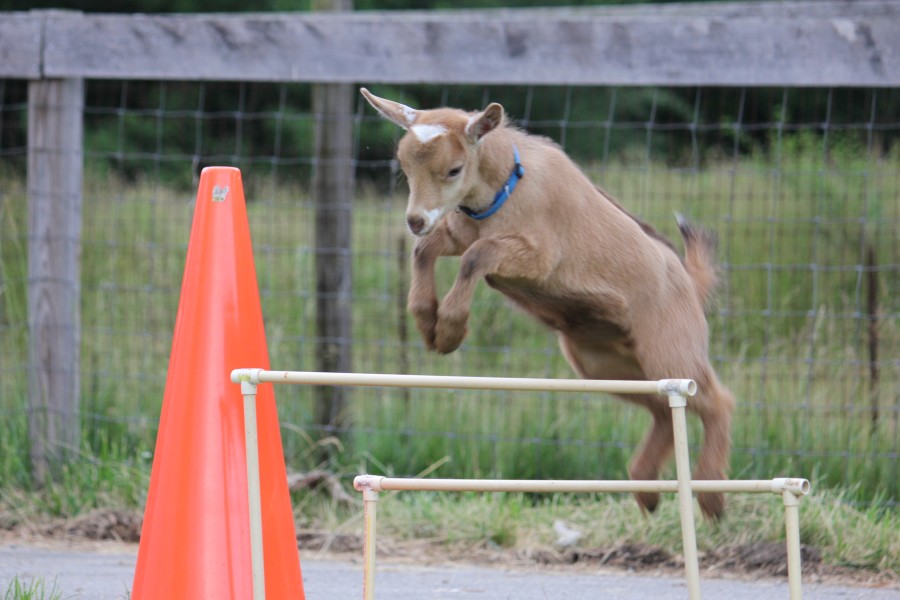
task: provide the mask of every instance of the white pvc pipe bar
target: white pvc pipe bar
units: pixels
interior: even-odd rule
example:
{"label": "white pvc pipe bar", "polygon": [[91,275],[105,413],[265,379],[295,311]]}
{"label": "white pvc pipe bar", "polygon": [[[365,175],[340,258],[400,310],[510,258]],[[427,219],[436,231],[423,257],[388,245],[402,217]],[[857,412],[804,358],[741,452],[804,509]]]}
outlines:
{"label": "white pvc pipe bar", "polygon": [[669,393],[669,404],[672,411],[674,442],[674,450],[678,491],[679,508],[683,541],[683,550],[685,562],[685,571],[689,600],[700,600],[699,558],[696,541],[696,531],[693,507],[693,497],[692,493],[685,409],[687,402],[684,396],[677,394]]}
{"label": "white pvc pipe bar", "polygon": [[265,600],[265,576],[263,546],[262,519],[257,420],[256,409],[257,404],[256,399],[257,385],[246,382],[241,382],[241,390],[244,401],[244,421],[248,494],[248,506],[250,521],[251,574],[252,580],[253,600]]}
{"label": "white pvc pipe bar", "polygon": [[801,600],[802,596],[801,581],[801,554],[799,516],[799,497],[788,491],[782,493],[785,510],[785,522],[787,551],[789,594],[790,600]]}
{"label": "white pvc pipe bar", "polygon": [[[256,386],[260,383],[287,383],[313,385],[361,386],[423,388],[538,391],[591,392],[629,394],[667,394],[681,397],[696,394],[697,384],[691,379],[672,379],[656,381],[619,381],[597,380],[439,376],[280,371],[246,368],[231,371],[231,382],[241,384],[245,400],[245,435],[247,450],[248,483],[250,498],[251,548],[254,588],[254,600],[264,600],[264,565],[263,561],[257,436],[255,412]],[[365,547],[365,559],[364,593],[367,600],[374,599],[375,524],[377,492],[363,492],[370,496],[365,500],[367,541]],[[681,485],[688,493],[688,503],[692,502],[690,492],[689,471],[681,469],[678,477],[688,477]],[[685,555],[696,554],[696,546],[685,549]],[[252,404],[253,416],[246,417]],[[699,596],[692,596],[690,600],[699,600]]]}
{"label": "white pvc pipe bar", "polygon": [[[663,480],[612,481],[596,480],[514,480],[394,478],[365,474],[354,478],[354,488],[363,493],[365,525],[364,532],[364,600],[375,600],[374,587],[376,532],[376,504],[379,491],[496,492],[581,493],[678,492],[680,497],[679,481]],[[777,478],[770,480],[699,480],[690,482],[693,492],[766,493],[781,494],[784,503],[790,600],[802,600],[799,513],[799,498],[810,493],[809,480],[798,478]],[[688,588],[689,598],[699,597],[699,564],[696,564],[697,580]],[[690,571],[686,570],[686,576],[690,577]]]}
{"label": "white pvc pipe bar", "polygon": [[237,369],[231,372],[231,381],[241,384],[245,402],[245,426],[251,529],[251,550],[253,574],[254,600],[263,600],[265,596],[257,436],[255,410],[256,384],[265,382],[321,385],[538,391],[591,392],[627,394],[667,394],[673,413],[677,481],[571,481],[407,480],[368,476],[356,477],[353,485],[364,494],[365,522],[364,563],[364,599],[374,600],[375,536],[377,493],[379,489],[444,489],[448,491],[502,491],[591,492],[678,491],[689,600],[700,600],[699,567],[693,511],[693,492],[781,492],[785,503],[791,600],[800,600],[800,559],[798,497],[809,492],[808,480],[780,478],[769,481],[709,481],[691,482],[685,413],[686,397],[696,394],[696,382],[688,379],[674,379],[655,381],[614,381],[592,380],[437,376],[277,371],[257,369]]}
{"label": "white pvc pipe bar", "polygon": [[[673,480],[512,480],[417,478],[393,478],[367,474],[358,476],[354,480],[354,487],[360,491],[367,489],[374,491],[500,492],[565,493],[627,493],[644,492],[677,493],[678,482]],[[781,495],[785,492],[795,495],[807,495],[810,487],[807,479],[777,478],[770,480],[691,480],[691,489],[695,492],[750,493],[771,493]]]}
{"label": "white pvc pipe bar", "polygon": [[235,384],[244,381],[251,383],[283,383],[361,387],[386,387],[540,391],[595,392],[629,394],[667,394],[672,393],[691,396],[696,393],[696,383],[689,379],[671,379],[656,381],[620,381],[600,380],[480,377],[347,373],[280,371],[269,371],[258,369],[237,369],[232,372],[231,379]]}
{"label": "white pvc pipe bar", "polygon": [[368,489],[362,489],[364,505],[364,536],[363,555],[364,565],[363,594],[364,600],[374,600],[375,596],[374,578],[375,574],[376,544],[376,523],[378,492]]}

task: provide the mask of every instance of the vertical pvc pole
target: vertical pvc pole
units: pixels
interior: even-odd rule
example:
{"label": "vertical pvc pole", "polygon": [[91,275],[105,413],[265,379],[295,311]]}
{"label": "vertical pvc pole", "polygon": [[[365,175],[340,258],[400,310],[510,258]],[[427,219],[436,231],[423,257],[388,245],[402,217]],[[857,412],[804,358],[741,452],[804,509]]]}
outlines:
{"label": "vertical pvc pole", "polygon": [[261,504],[258,439],[256,403],[257,384],[246,381],[241,381],[241,390],[244,400],[244,420],[246,455],[248,494],[248,502],[250,522],[250,539],[253,600],[265,600],[265,582]]}
{"label": "vertical pvc pole", "polygon": [[789,600],[801,600],[802,596],[801,557],[799,520],[799,498],[793,493],[786,490],[782,494],[785,511],[785,518],[787,553],[789,588]]}
{"label": "vertical pvc pole", "polygon": [[674,435],[674,448],[678,486],[678,495],[682,532],[686,582],[688,590],[688,596],[690,600],[700,600],[699,558],[697,550],[692,491],[690,479],[690,464],[685,409],[687,402],[686,398],[679,394],[669,394],[669,404],[672,412]]}
{"label": "vertical pvc pole", "polygon": [[376,519],[378,492],[367,488],[363,490],[364,512],[364,567],[363,596],[364,600],[375,600],[375,569],[376,547]]}

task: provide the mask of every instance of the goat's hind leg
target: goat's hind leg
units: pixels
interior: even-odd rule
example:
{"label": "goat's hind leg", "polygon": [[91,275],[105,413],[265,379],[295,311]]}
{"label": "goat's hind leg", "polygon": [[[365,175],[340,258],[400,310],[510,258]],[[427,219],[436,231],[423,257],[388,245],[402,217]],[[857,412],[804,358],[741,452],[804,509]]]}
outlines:
{"label": "goat's hind leg", "polygon": [[[629,475],[632,480],[656,480],[665,463],[671,455],[674,447],[674,430],[670,410],[664,397],[656,395],[617,395],[621,399],[648,409],[652,416],[652,424],[629,466]],[[564,335],[560,335],[559,341],[562,352],[579,377],[587,379],[609,379],[642,380],[647,377],[631,357],[609,350],[603,350],[599,347],[580,345]],[[659,494],[654,492],[639,492],[634,494],[636,501],[644,512],[653,512],[659,503]]]}
{"label": "goat's hind leg", "polygon": [[[704,431],[704,439],[693,478],[697,480],[721,480],[726,478],[731,441],[730,430],[733,401],[727,389],[717,384],[708,393],[713,399],[700,398],[694,410],[700,417]],[[663,466],[670,457],[674,449],[673,422],[671,412],[667,405],[660,402],[661,397],[639,397],[642,404],[650,410],[653,422],[629,467],[629,475],[632,480],[656,480]],[[725,507],[724,494],[717,492],[697,493],[697,499],[703,513],[707,518],[718,519],[723,515]],[[652,512],[658,504],[660,494],[645,492],[635,493],[635,498],[643,510]]]}
{"label": "goat's hind leg", "polygon": [[[672,418],[667,404],[661,396],[622,396],[623,399],[638,403],[648,409],[652,416],[652,423],[629,466],[629,477],[633,480],[657,480],[663,466],[672,454],[674,447],[674,431]],[[636,492],[634,495],[637,502],[644,512],[653,512],[658,505],[660,496],[658,492]]]}
{"label": "goat's hind leg", "polygon": [[[704,431],[704,440],[699,456],[694,478],[700,480],[720,480],[726,477],[729,461],[731,442],[731,422],[735,401],[730,391],[719,383],[715,375],[711,374],[705,381],[698,381],[698,394],[688,402],[702,422]],[[725,502],[723,493],[698,493],[698,501],[705,516],[709,518],[720,518],[724,512]]]}
{"label": "goat's hind leg", "polygon": [[[695,480],[725,480],[728,467],[731,442],[731,419],[734,401],[729,391],[718,383],[714,376],[711,381],[698,386],[698,395],[688,400],[688,407],[699,416],[703,426],[704,439],[693,475]],[[629,474],[632,480],[656,479],[665,463],[673,453],[674,445],[672,412],[663,396],[631,396],[628,400],[637,401],[651,412],[653,422],[629,468]],[[725,504],[724,494],[717,492],[697,493],[697,500],[705,517],[718,520],[724,514]],[[652,512],[658,503],[659,493],[636,493],[636,498],[642,509]]]}
{"label": "goat's hind leg", "polygon": [[[731,415],[733,402],[727,389],[715,384],[712,390],[707,390],[688,402],[695,401],[693,409],[700,417],[704,431],[704,438],[693,477],[697,480],[725,480],[729,460]],[[632,480],[652,480],[657,479],[663,467],[674,451],[674,434],[672,413],[662,396],[632,397],[628,400],[637,400],[650,411],[653,421],[629,467],[629,475]],[[718,519],[723,515],[725,507],[724,494],[717,492],[697,493],[697,499],[703,513],[707,518]],[[657,493],[639,492],[634,496],[643,510],[651,512],[656,508],[660,497]]]}

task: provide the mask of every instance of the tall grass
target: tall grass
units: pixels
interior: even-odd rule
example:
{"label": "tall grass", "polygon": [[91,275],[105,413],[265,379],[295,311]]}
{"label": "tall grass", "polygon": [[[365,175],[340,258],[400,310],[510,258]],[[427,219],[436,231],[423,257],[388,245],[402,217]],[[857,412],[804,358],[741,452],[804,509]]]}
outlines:
{"label": "tall grass", "polygon": [[[613,162],[589,173],[631,209],[675,238],[674,210],[719,231],[724,268],[722,293],[711,317],[713,357],[723,379],[739,398],[732,471],[737,477],[810,476],[818,486],[845,488],[848,500],[894,502],[900,497],[897,472],[900,306],[897,282],[897,226],[900,221],[900,156],[864,156],[847,150],[839,162],[800,136],[783,146],[783,156],[759,155],[735,161],[711,159],[701,168],[675,169],[656,163]],[[103,502],[140,503],[152,454],[192,214],[193,194],[148,183],[89,176],[86,183],[82,272],[82,462],[72,468],[68,484],[44,496],[47,511],[70,515]],[[350,474],[362,469],[410,475],[441,461],[440,475],[542,478],[620,478],[648,420],[639,409],[607,398],[575,394],[534,394],[360,389],[352,392],[351,427],[341,437],[336,469]],[[483,286],[476,293],[467,340],[459,351],[447,357],[426,354],[402,305],[410,240],[403,251],[403,199],[362,192],[354,207],[353,308],[353,362],[356,371],[436,373],[509,376],[572,377],[557,349],[554,335],[508,307],[500,296]],[[244,174],[270,357],[274,368],[307,369],[314,367],[314,214],[304,190],[270,180],[256,181],[250,171]],[[0,219],[0,489],[29,488],[25,370],[27,349],[25,195],[21,179],[4,174]],[[333,442],[313,426],[314,398],[310,390],[287,386],[276,389],[289,468],[300,470],[314,466],[314,445]],[[880,378],[877,389],[870,388],[863,250],[872,247],[878,260]],[[457,262],[447,258],[438,273],[442,290],[451,284]],[[701,431],[692,423],[692,439],[696,445]],[[872,403],[883,408],[873,424]]]}
{"label": "tall grass", "polygon": [[43,580],[39,579],[34,579],[27,581],[20,580],[18,577],[14,577],[9,583],[3,595],[3,600],[62,600],[63,597],[58,585],[55,581],[49,585]]}

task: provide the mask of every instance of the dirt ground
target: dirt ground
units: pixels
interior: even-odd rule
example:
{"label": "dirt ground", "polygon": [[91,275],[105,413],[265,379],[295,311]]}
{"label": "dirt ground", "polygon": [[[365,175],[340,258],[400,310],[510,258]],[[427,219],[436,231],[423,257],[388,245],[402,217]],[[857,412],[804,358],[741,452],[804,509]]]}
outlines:
{"label": "dirt ground", "polygon": [[[378,557],[396,562],[409,561],[424,565],[454,563],[515,567],[539,565],[551,571],[580,572],[600,568],[646,574],[679,574],[684,571],[681,557],[671,555],[659,547],[637,544],[625,544],[604,548],[575,548],[562,551],[549,547],[515,551],[487,546],[472,549],[471,545],[455,547],[423,541],[396,541],[381,535],[378,544]],[[52,547],[57,544],[80,545],[93,550],[133,548],[139,542],[142,517],[140,513],[131,511],[101,510],[72,519],[13,526],[0,516],[0,543],[24,542]],[[758,543],[724,547],[701,555],[702,575],[731,579],[786,578],[786,550],[782,543]],[[805,582],[900,589],[900,573],[882,573],[823,564],[817,548],[803,546],[801,552]],[[362,535],[336,534],[325,531],[300,530],[297,534],[299,551],[320,556],[362,557]]]}

